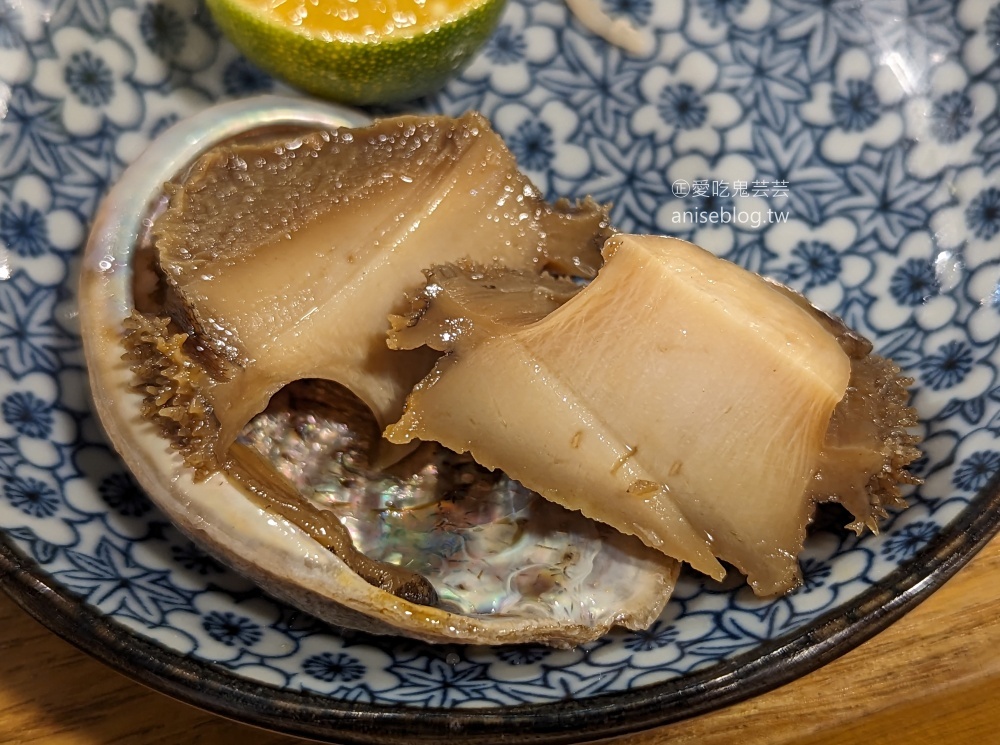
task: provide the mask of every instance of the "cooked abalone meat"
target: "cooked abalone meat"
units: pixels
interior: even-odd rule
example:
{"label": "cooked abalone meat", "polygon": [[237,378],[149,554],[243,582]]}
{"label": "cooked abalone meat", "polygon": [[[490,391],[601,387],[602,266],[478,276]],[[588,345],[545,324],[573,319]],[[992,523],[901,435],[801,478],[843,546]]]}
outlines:
{"label": "cooked abalone meat", "polygon": [[552,311],[539,315],[532,280],[510,270],[448,265],[429,271],[427,287],[408,315],[395,318],[389,344],[404,350],[426,345],[447,353],[410,396],[403,417],[386,431],[391,441],[430,440],[471,455],[480,463],[503,471],[549,499],[642,539],[646,544],[719,579],[724,572],[718,558],[743,570],[755,591],[765,595],[788,590],[798,582],[798,557],[817,499],[841,499],[866,525],[879,515],[882,503],[898,499],[897,484],[913,482],[904,467],[918,455],[905,428],[915,423],[897,367],[870,354],[871,346],[788,291],[686,242],[670,238],[617,235],[604,246],[605,263],[594,282]]}
{"label": "cooked abalone meat", "polygon": [[458,258],[499,262],[538,273],[549,268],[593,277],[608,229],[606,212],[594,203],[548,205],[517,168],[512,156],[481,115],[469,114],[460,119],[404,117],[383,120],[368,127],[265,137],[219,146],[202,155],[180,179],[167,185],[168,205],[151,228],[155,265],[165,283],[164,309],[208,374],[198,391],[219,432],[210,450],[201,442],[178,442],[195,468],[208,467],[225,453],[243,427],[285,384],[307,378],[332,380],[344,385],[365,402],[383,426],[398,418],[407,392],[430,368],[435,357],[424,352],[392,353],[385,344],[387,316],[422,286],[422,268]]}

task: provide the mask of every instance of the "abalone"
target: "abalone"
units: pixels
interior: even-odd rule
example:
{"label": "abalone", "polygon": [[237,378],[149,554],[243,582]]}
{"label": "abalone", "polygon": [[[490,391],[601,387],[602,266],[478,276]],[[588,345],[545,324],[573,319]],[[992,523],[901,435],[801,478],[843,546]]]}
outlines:
{"label": "abalone", "polygon": [[113,444],[151,498],[188,536],[272,593],[333,624],[438,642],[497,643],[534,641],[566,647],[602,635],[615,623],[637,629],[654,621],[669,597],[679,564],[631,538],[543,500],[508,478],[434,446],[384,453],[379,429],[400,414],[408,388],[432,368],[437,353],[392,353],[383,343],[390,312],[407,307],[406,294],[419,292],[428,265],[468,257],[508,263],[536,276],[548,270],[584,277],[592,275],[608,228],[604,210],[591,202],[546,204],[483,120],[473,114],[462,121],[397,119],[372,125],[356,113],[317,103],[266,97],[222,105],[169,129],[124,175],[101,206],[86,252],[81,275],[80,317],[96,410]]}
{"label": "abalone", "polygon": [[477,462],[504,471],[550,500],[612,526],[717,579],[725,575],[720,559],[739,568],[760,596],[785,592],[799,583],[798,557],[817,501],[840,500],[855,514],[856,524],[875,528],[887,504],[899,504],[899,486],[915,482],[905,467],[919,455],[907,428],[917,422],[906,402],[908,381],[891,362],[872,354],[870,344],[793,293],[689,243],[668,237],[615,235],[603,247],[605,262],[595,281],[554,308],[542,313],[532,279],[508,268],[453,265],[430,269],[426,289],[407,314],[395,318],[389,344],[402,350],[428,346],[445,354],[409,397],[404,415],[385,432],[392,441],[431,440],[472,455]]}
{"label": "abalone", "polygon": [[81,322],[96,409],[115,447],[155,502],[194,540],[277,596],[331,623],[436,642],[579,644],[618,626],[646,628],[664,608],[683,562],[718,580],[733,564],[761,595],[787,591],[799,580],[797,558],[817,501],[840,501],[854,514],[854,529],[873,528],[914,480],[905,469],[918,455],[906,379],[894,364],[872,353],[872,345],[795,293],[673,238],[615,235],[605,207],[590,200],[547,202],[528,180],[484,117],[394,117],[374,122],[324,104],[266,98],[219,106],[168,131],[124,176],[103,204],[87,248],[81,279]]}

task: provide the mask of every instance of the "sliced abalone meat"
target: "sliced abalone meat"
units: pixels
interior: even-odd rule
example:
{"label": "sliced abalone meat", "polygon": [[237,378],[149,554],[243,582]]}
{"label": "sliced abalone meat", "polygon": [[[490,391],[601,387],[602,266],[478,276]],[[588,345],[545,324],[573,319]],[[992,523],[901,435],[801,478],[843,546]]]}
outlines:
{"label": "sliced abalone meat", "polygon": [[[424,267],[461,258],[499,263],[539,273],[547,268],[592,277],[600,260],[598,251],[608,233],[606,212],[593,202],[548,204],[517,168],[513,157],[480,114],[461,117],[397,117],[367,127],[271,137],[219,146],[202,155],[180,180],[167,186],[169,204],[152,228],[156,263],[166,283],[166,309],[210,374],[211,384],[200,390],[220,429],[213,455],[221,457],[248,421],[287,383],[306,378],[333,380],[347,387],[368,405],[383,426],[399,417],[406,394],[434,363],[427,351],[393,352],[386,347],[387,315],[405,306],[407,293],[419,292]],[[191,452],[192,461],[208,454]]]}
{"label": "sliced abalone meat", "polygon": [[[389,344],[404,350],[426,345],[445,354],[409,397],[404,415],[385,432],[392,441],[433,440],[506,473],[551,500],[614,527],[716,578],[724,574],[719,558],[742,570],[758,594],[772,594],[793,588],[799,577],[797,558],[817,499],[840,499],[866,524],[898,497],[898,483],[913,483],[904,467],[918,455],[905,428],[915,422],[906,402],[906,383],[895,366],[869,354],[872,347],[792,293],[684,241],[660,237],[616,235],[604,246],[605,263],[593,283],[551,311],[539,314],[533,278],[501,269],[451,265],[429,271],[427,288],[407,315],[395,317]],[[516,313],[518,294],[526,312]]]}

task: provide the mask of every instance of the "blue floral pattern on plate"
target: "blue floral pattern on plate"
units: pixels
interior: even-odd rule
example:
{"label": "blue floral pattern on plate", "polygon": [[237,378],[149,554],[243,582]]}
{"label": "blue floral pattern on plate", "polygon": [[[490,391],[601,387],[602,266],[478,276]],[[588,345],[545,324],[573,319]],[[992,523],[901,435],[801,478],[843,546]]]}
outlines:
{"label": "blue floral pattern on plate", "polygon": [[558,0],[511,0],[495,36],[462,76],[415,108],[452,114],[476,107],[492,120],[532,179],[551,195],[591,196],[614,203],[613,218],[622,230],[676,234],[787,283],[862,330],[913,377],[927,454],[917,465],[926,482],[877,537],[818,527],[802,558],[804,585],[782,599],[760,600],[737,580],[715,585],[685,574],[663,617],[645,632],[620,631],[579,649],[436,647],[328,628],[267,597],[205,555],[162,519],[107,446],[90,411],[73,298],[74,261],[102,194],[147,142],[170,124],[216,100],[283,88],[240,57],[221,37],[198,0],[0,0],[0,527],[16,555],[34,560],[33,576],[69,593],[111,625],[172,653],[211,663],[235,685],[244,680],[317,695],[330,704],[402,705],[410,710],[494,709],[648,690],[701,675],[726,659],[750,659],[781,641],[807,639],[821,619],[846,607],[909,561],[917,577],[936,536],[969,512],[1000,466],[1000,111],[1000,2],[988,0],[847,0],[818,4],[803,0],[691,0],[686,3],[604,0],[604,10],[638,24],[650,41],[648,54],[630,56],[587,33]]}

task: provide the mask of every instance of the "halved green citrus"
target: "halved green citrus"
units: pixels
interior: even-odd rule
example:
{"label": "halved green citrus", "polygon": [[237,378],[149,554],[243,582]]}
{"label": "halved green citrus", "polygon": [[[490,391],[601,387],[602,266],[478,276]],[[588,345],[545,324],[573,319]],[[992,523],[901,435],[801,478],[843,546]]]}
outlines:
{"label": "halved green citrus", "polygon": [[220,28],[245,55],[269,72],[313,94],[352,104],[386,103],[414,98],[436,89],[467,62],[492,33],[506,0],[208,0],[208,5]]}

